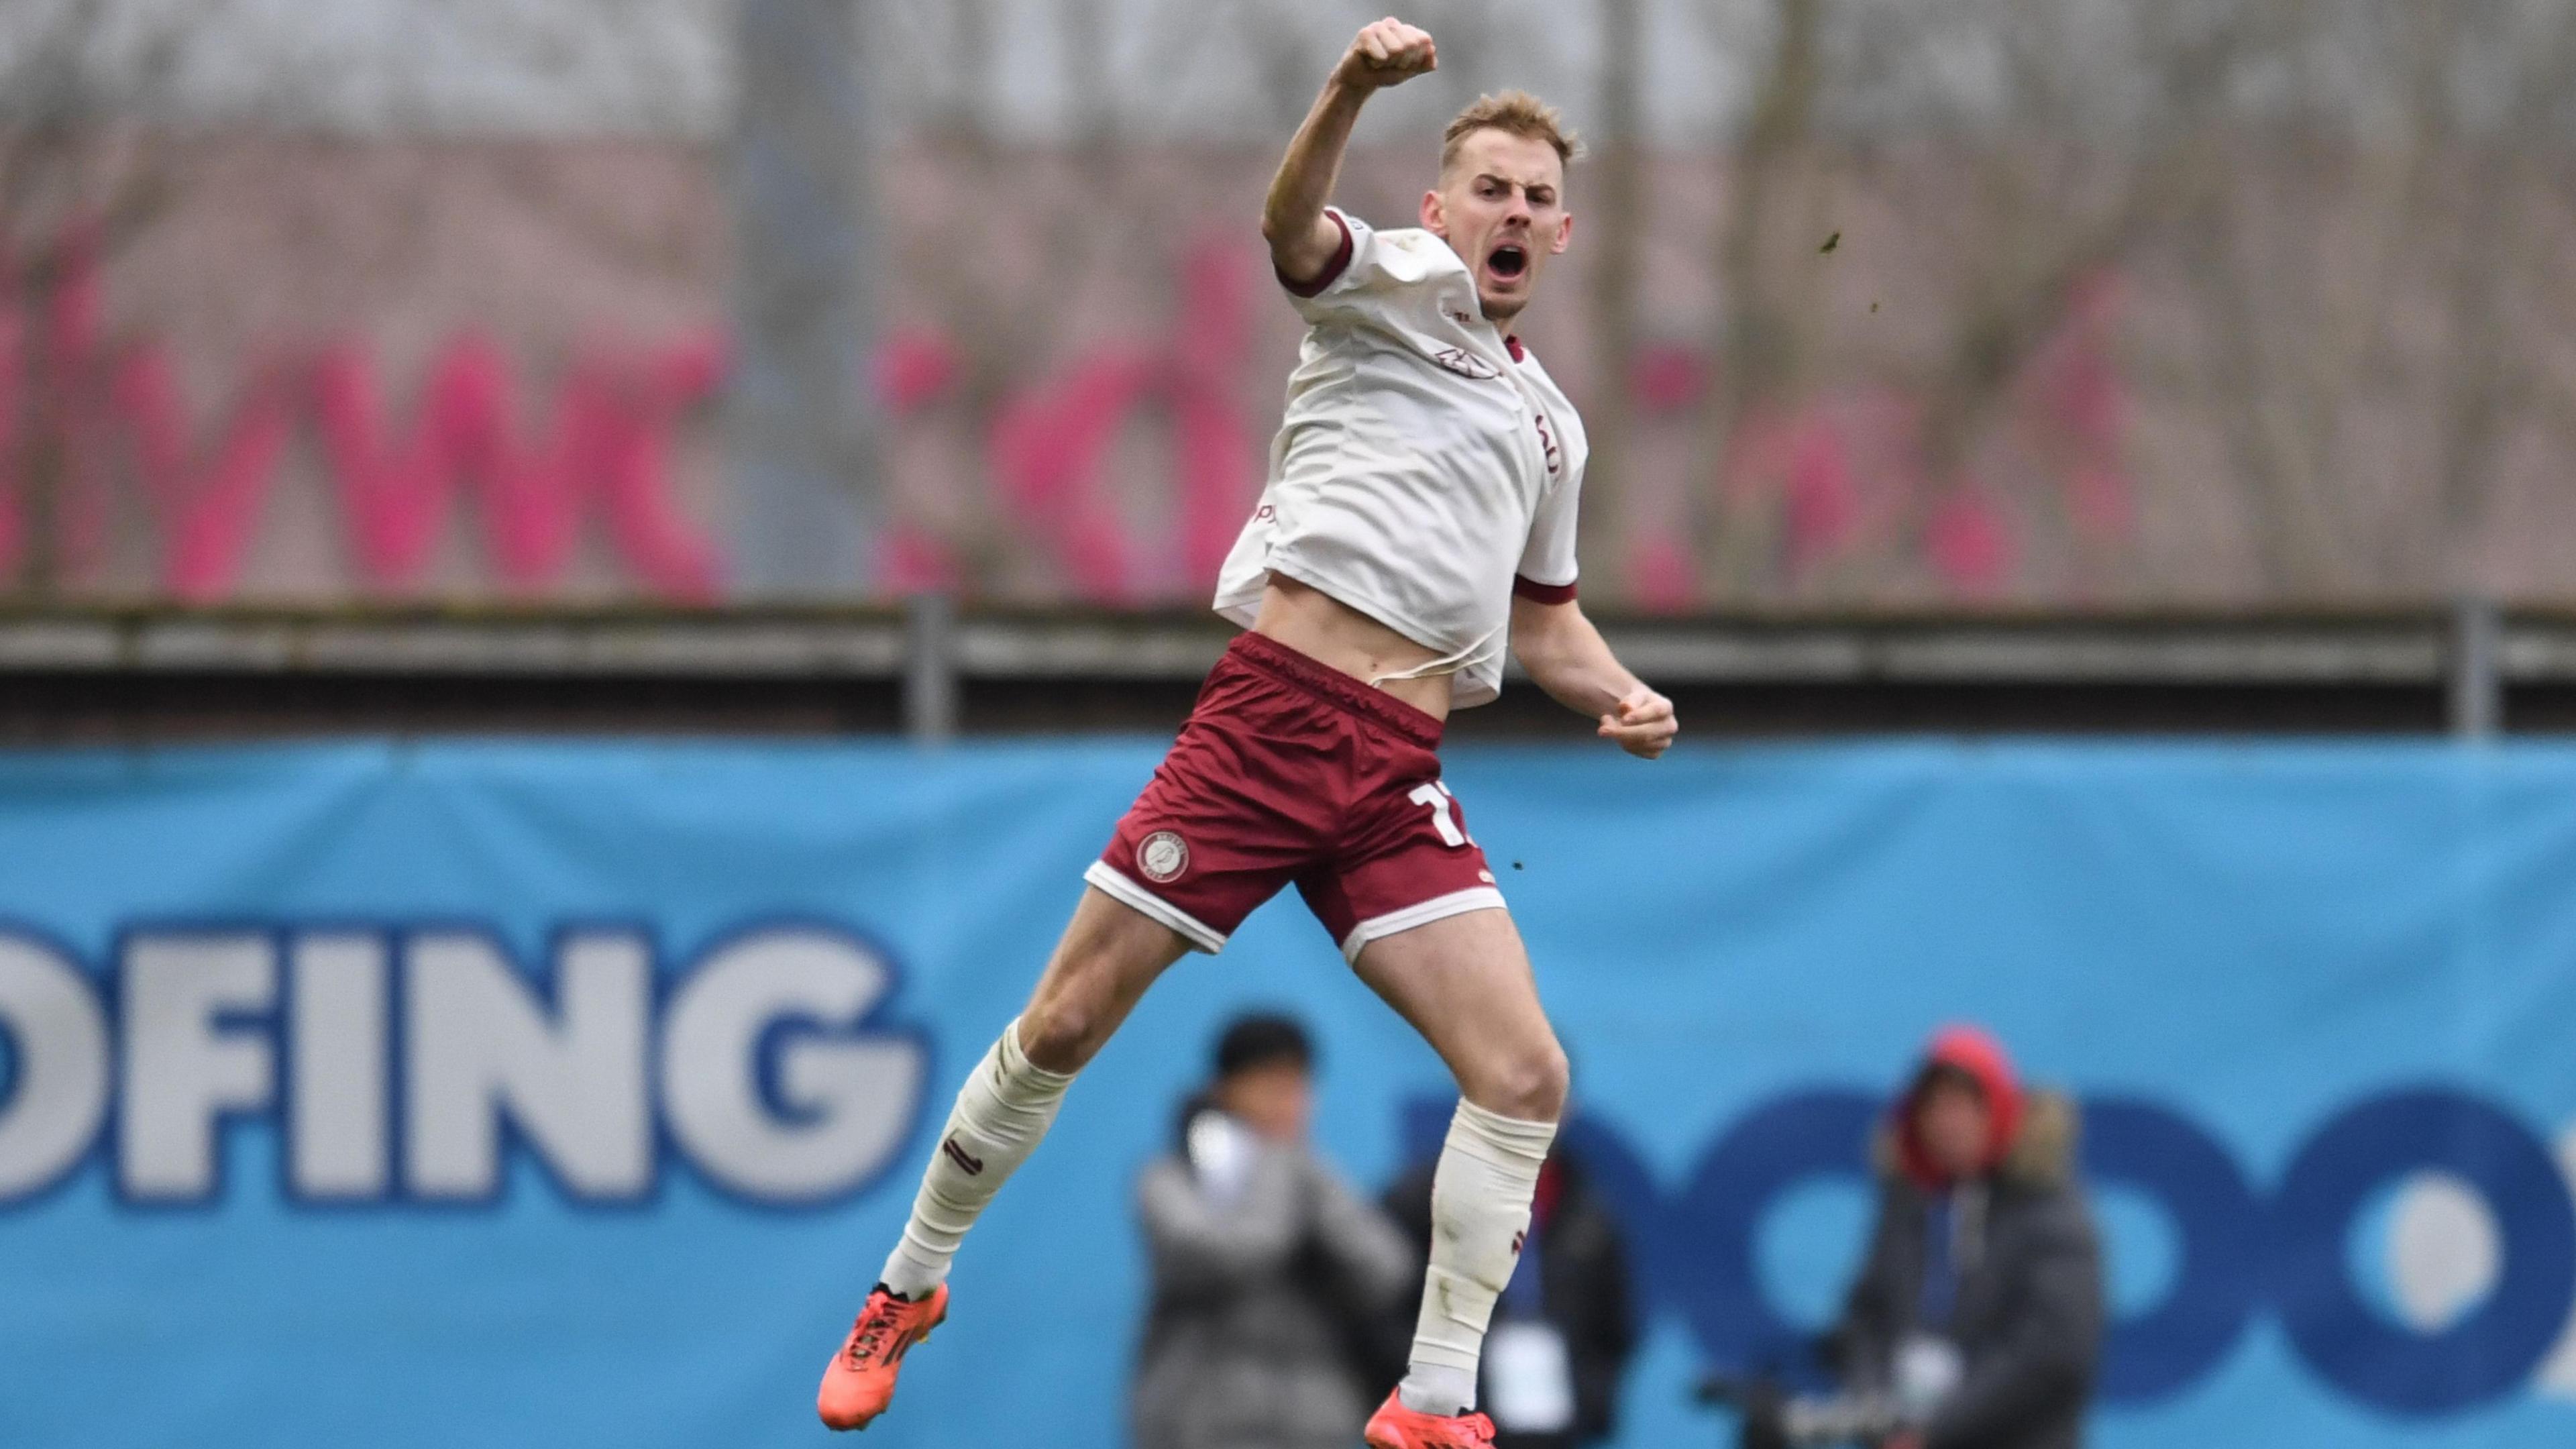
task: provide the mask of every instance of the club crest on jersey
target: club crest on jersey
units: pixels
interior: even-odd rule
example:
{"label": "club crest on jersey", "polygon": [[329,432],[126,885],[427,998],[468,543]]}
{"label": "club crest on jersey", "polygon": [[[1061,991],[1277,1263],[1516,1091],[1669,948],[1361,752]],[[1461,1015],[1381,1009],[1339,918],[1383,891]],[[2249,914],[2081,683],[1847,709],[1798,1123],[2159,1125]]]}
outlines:
{"label": "club crest on jersey", "polygon": [[1448,370],[1476,380],[1491,380],[1501,377],[1501,371],[1488,361],[1463,349],[1447,348],[1433,354],[1433,359]]}
{"label": "club crest on jersey", "polygon": [[1187,870],[1190,851],[1181,836],[1174,831],[1162,830],[1147,836],[1138,846],[1136,856],[1138,866],[1145,876],[1158,883],[1171,881]]}

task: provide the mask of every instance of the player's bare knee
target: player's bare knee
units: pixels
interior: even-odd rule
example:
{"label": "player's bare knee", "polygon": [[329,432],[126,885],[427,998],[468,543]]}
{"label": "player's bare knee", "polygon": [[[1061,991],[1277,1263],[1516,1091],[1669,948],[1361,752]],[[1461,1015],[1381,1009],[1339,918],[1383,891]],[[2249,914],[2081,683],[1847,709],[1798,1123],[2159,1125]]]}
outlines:
{"label": "player's bare knee", "polygon": [[1533,1088],[1534,1099],[1527,1119],[1553,1121],[1561,1116],[1570,1093],[1570,1061],[1560,1045],[1551,1037],[1541,1055]]}
{"label": "player's bare knee", "polygon": [[1079,1071],[1104,1044],[1124,1014],[1120,1004],[1119,972],[1111,944],[1103,941],[1069,940],[1059,953],[1021,1017],[1019,1029],[1021,1049],[1031,1062],[1049,1071]]}
{"label": "player's bare knee", "polygon": [[1079,992],[1046,993],[1031,1002],[1019,1019],[1018,1032],[1021,1051],[1031,1063],[1049,1071],[1078,1071],[1097,1050],[1102,1012],[1084,1002]]}
{"label": "player's bare knee", "polygon": [[1052,976],[1043,989],[1033,998],[1019,1019],[1018,1032],[1021,1051],[1032,1063],[1050,1071],[1077,1071],[1096,1050],[1103,1010],[1075,983]]}
{"label": "player's bare knee", "polygon": [[1552,1039],[1496,1062],[1477,1089],[1466,1094],[1478,1105],[1504,1116],[1527,1121],[1554,1121],[1560,1117],[1569,1093],[1570,1077],[1568,1058]]}

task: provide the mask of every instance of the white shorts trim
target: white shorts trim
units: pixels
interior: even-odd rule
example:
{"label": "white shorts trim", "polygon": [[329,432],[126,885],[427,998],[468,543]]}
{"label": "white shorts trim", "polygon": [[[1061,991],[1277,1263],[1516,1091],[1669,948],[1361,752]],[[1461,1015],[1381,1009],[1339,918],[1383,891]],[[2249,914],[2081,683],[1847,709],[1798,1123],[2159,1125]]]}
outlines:
{"label": "white shorts trim", "polygon": [[1220,953],[1228,937],[1157,896],[1104,861],[1096,860],[1084,872],[1084,880],[1123,904],[1168,927],[1188,940],[1194,949],[1210,954]]}
{"label": "white shorts trim", "polygon": [[1506,909],[1506,901],[1497,887],[1479,886],[1436,897],[1388,914],[1360,922],[1340,945],[1346,962],[1354,963],[1362,950],[1370,942],[1452,916],[1485,909]]}

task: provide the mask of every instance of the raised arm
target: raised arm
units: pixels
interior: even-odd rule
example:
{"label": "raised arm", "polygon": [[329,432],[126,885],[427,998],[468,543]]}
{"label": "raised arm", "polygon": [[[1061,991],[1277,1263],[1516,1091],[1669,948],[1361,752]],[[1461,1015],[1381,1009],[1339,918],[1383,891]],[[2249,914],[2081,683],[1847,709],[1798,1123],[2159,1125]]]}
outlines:
{"label": "raised arm", "polygon": [[1324,272],[1341,244],[1342,234],[1324,215],[1346,146],[1362,105],[1371,93],[1436,69],[1436,49],[1428,33],[1390,17],[1363,27],[1336,66],[1290,144],[1265,200],[1261,230],[1280,276],[1294,285],[1312,281]]}
{"label": "raised arm", "polygon": [[1679,729],[1672,704],[1622,665],[1574,600],[1552,603],[1517,595],[1512,602],[1511,636],[1514,653],[1534,682],[1566,707],[1599,720],[1597,733],[1638,758],[1655,759],[1667,750]]}

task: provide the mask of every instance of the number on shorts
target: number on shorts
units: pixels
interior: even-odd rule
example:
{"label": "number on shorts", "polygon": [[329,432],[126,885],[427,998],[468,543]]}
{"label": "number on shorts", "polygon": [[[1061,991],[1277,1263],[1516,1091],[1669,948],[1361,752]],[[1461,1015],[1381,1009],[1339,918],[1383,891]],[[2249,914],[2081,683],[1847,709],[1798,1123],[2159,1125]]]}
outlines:
{"label": "number on shorts", "polygon": [[1433,781],[1417,787],[1408,797],[1411,802],[1429,806],[1433,812],[1433,824],[1444,844],[1455,849],[1471,842],[1457,822],[1453,810],[1453,797],[1443,782]]}

